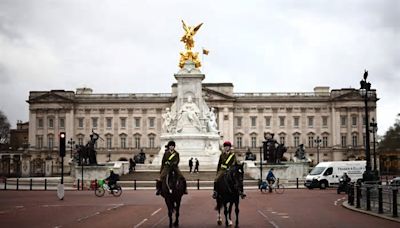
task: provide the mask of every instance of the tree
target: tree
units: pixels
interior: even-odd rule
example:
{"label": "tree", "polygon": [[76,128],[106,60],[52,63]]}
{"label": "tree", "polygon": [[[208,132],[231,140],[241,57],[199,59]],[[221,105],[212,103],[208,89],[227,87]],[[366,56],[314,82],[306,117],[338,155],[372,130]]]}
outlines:
{"label": "tree", "polygon": [[0,144],[4,144],[8,142],[9,132],[10,128],[10,124],[7,118],[4,113],[0,110]]}
{"label": "tree", "polygon": [[395,150],[400,148],[400,113],[396,116],[398,116],[393,126],[390,127],[383,137],[383,138],[379,144],[380,151],[381,150],[386,150],[384,151],[391,150]]}

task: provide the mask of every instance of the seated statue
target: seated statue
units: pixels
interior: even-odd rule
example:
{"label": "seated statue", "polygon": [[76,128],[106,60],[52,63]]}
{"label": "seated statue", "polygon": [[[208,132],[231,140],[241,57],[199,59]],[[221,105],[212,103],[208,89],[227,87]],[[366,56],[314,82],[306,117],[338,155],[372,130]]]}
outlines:
{"label": "seated statue", "polygon": [[190,124],[200,131],[201,131],[201,125],[199,117],[200,115],[200,111],[196,104],[192,102],[192,98],[193,97],[189,96],[187,101],[181,108],[178,114],[178,121],[176,130],[177,132],[181,132],[185,124]]}

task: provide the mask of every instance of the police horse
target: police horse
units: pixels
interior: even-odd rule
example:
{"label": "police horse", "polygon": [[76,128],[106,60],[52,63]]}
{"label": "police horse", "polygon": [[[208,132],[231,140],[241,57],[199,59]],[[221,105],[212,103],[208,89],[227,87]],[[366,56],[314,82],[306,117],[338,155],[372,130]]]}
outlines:
{"label": "police horse", "polygon": [[[179,226],[179,213],[182,196],[183,196],[185,189],[183,181],[183,177],[178,176],[175,171],[176,167],[175,167],[171,169],[171,170],[164,180],[162,180],[161,187],[161,195],[165,200],[168,209],[169,223],[169,227],[175,226],[175,227]],[[173,223],[172,215],[174,211],[175,213],[175,222]]]}
{"label": "police horse", "polygon": [[222,177],[218,180],[216,184],[217,189],[217,200],[216,198],[217,204],[216,209],[218,212],[218,219],[217,221],[218,225],[222,224],[221,214],[220,212],[222,207],[224,208],[225,222],[225,226],[232,226],[231,214],[233,205],[235,205],[235,212],[236,216],[235,227],[238,227],[239,223],[239,197],[240,197],[239,193],[243,188],[243,176],[244,172],[243,168],[243,164],[235,164],[230,167]]}

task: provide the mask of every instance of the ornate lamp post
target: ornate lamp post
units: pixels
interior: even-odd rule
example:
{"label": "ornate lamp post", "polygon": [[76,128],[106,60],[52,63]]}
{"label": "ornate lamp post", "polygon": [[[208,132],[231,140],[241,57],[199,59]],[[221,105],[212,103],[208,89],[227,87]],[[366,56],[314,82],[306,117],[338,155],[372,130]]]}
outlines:
{"label": "ornate lamp post", "polygon": [[317,138],[313,141],[316,143],[317,147],[317,164],[319,164],[319,154],[320,144],[322,140],[319,138],[319,136],[317,136]]}
{"label": "ornate lamp post", "polygon": [[70,156],[72,159],[73,155],[72,154],[73,150],[73,146],[75,143],[75,141],[71,138],[70,138],[67,143],[70,145]]}
{"label": "ornate lamp post", "polygon": [[369,122],[368,101],[369,97],[373,97],[373,93],[371,90],[371,83],[367,81],[368,74],[368,70],[365,70],[363,78],[364,79],[359,82],[361,86],[359,91],[361,96],[364,98],[365,108],[365,123],[366,131],[365,129],[366,137],[365,145],[366,157],[366,169],[363,175],[363,180],[366,181],[372,181],[376,180],[376,178],[371,170],[370,149],[370,141]]}
{"label": "ornate lamp post", "polygon": [[374,164],[373,168],[374,166],[374,174],[377,175],[377,171],[376,154],[376,142],[375,135],[377,131],[378,127],[377,129],[377,123],[376,123],[374,118],[372,118],[372,120],[370,124],[371,129],[372,128],[370,131],[373,135],[373,152]]}

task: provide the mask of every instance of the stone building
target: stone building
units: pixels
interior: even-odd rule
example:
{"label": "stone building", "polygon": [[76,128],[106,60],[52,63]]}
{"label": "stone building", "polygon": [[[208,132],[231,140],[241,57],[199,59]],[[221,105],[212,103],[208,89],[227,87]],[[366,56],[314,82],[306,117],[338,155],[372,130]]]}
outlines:
{"label": "stone building", "polygon": [[[203,97],[209,107],[214,107],[217,117],[220,141],[229,140],[233,142],[235,150],[242,159],[248,150],[258,155],[265,134],[275,133],[275,139],[288,147],[288,152],[283,155],[287,160],[291,160],[297,147],[301,144],[305,144],[306,156],[315,162],[320,161],[364,159],[365,133],[364,102],[357,89],[329,89],[329,87],[315,87],[313,92],[243,93],[235,93],[233,83],[202,83]],[[163,119],[162,115],[173,103],[177,95],[177,86],[175,82],[172,86],[172,93],[135,93],[125,94],[121,93],[107,94],[94,93],[91,88],[78,88],[76,92],[60,90],[42,91],[31,91],[29,95],[29,153],[32,159],[37,159],[54,164],[58,162],[58,134],[62,131],[66,131],[68,141],[83,145],[88,142],[92,129],[100,135],[101,139],[97,141],[97,158],[99,162],[113,160],[127,160],[142,150],[148,155],[145,163],[151,163],[153,157],[161,150],[160,139]],[[370,118],[376,118],[376,95],[369,102]],[[68,159],[75,146],[71,143],[66,146],[71,152],[66,154]],[[317,138],[321,139],[319,151],[315,142]]]}

